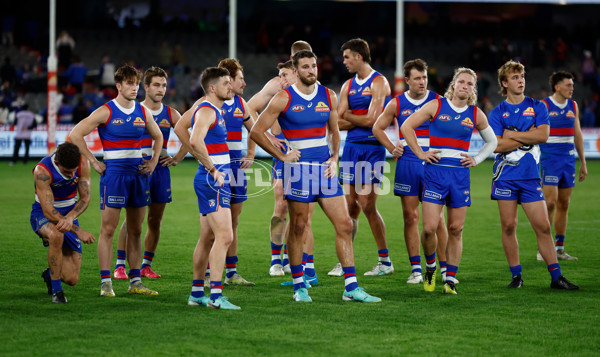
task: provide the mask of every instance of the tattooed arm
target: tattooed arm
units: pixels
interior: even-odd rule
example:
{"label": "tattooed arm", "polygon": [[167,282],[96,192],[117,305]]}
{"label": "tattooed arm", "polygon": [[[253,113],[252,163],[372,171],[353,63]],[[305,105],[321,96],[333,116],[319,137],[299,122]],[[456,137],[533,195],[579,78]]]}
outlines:
{"label": "tattooed arm", "polygon": [[59,231],[64,232],[72,230],[76,226],[72,226],[73,221],[83,213],[89,205],[90,197],[90,165],[89,161],[82,157],[80,168],[78,184],[78,193],[79,195],[78,200],[73,209],[64,216],[56,225],[56,227]]}

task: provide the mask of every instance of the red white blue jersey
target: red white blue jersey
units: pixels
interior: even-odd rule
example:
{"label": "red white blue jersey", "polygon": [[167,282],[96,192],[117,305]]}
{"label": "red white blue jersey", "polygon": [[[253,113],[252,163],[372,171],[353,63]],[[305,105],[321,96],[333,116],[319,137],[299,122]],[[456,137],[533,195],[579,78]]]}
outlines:
{"label": "red white blue jersey", "polygon": [[[53,154],[42,159],[36,166],[41,166],[49,172],[51,179],[50,185],[54,198],[54,207],[63,209],[74,206],[77,201],[78,184],[80,173],[80,166],[76,171],[73,178],[68,178],[61,173],[58,167],[54,162],[55,154]],[[33,208],[41,208],[40,201],[36,189],[35,199],[35,203],[33,204]]]}
{"label": "red white blue jersey", "polygon": [[435,165],[465,168],[460,162],[464,157],[461,153],[468,153],[472,133],[477,123],[477,107],[472,105],[461,108],[457,108],[449,102],[447,98],[443,97],[438,99],[438,108],[437,112],[431,120],[429,128],[430,142],[430,150],[441,150],[440,159]]}
{"label": "red white blue jersey", "polygon": [[98,127],[99,135],[102,143],[104,155],[104,162],[106,165],[106,173],[129,174],[137,174],[139,169],[139,165],[142,164],[141,143],[141,139],[146,131],[146,121],[145,112],[140,103],[135,102],[133,107],[129,109],[125,109],[118,104],[115,99],[105,104],[110,111],[109,119],[103,124]]}
{"label": "red white blue jersey", "polygon": [[[168,106],[161,103],[161,109],[154,111],[149,109],[162,134],[163,138],[163,143],[161,152],[160,156],[167,156],[167,145],[169,140],[171,129],[173,125],[170,108]],[[153,145],[153,140],[148,132],[144,132],[141,145],[142,151],[143,156],[153,156],[153,151],[152,147]],[[142,106],[146,107],[142,102]]]}
{"label": "red white blue jersey", "polygon": [[[490,112],[489,123],[497,136],[502,136],[505,129],[523,132],[529,130],[532,126],[539,127],[540,125],[549,124],[548,117],[548,111],[545,105],[541,102],[526,96],[520,104],[509,104],[505,100]],[[540,179],[538,167],[540,156],[540,150],[538,145],[524,145],[510,152],[497,154],[494,166],[494,180],[515,180]]]}
{"label": "red white blue jersey", "polygon": [[331,102],[328,89],[320,84],[316,84],[313,93],[306,95],[300,92],[295,84],[285,89],[289,96],[288,104],[278,119],[289,148],[300,150],[301,154],[299,161],[304,162],[317,162],[322,163],[330,157],[327,135],[327,125],[331,112]]}
{"label": "red white blue jersey", "polygon": [[[371,86],[374,79],[380,76],[387,81],[387,79],[377,71],[372,71],[368,77],[362,80],[359,79],[357,75],[350,80],[350,84],[348,88],[348,100],[349,108],[354,115],[367,115],[372,98]],[[371,127],[356,127],[348,130],[346,141],[348,142],[371,141],[378,142],[373,133]],[[383,108],[386,106],[391,99],[389,95],[385,97]]]}
{"label": "red white blue jersey", "polygon": [[242,129],[245,113],[246,115],[246,110],[243,105],[242,99],[239,95],[235,95],[234,98],[225,102],[222,108],[227,130],[227,144],[229,148],[230,159],[242,159]]}
{"label": "red white blue jersey", "polygon": [[565,156],[570,156],[574,157],[575,150],[574,141],[574,127],[577,114],[574,100],[569,99],[563,104],[558,104],[551,96],[541,101],[547,106],[550,126],[550,133],[547,142],[540,145],[541,154],[542,158],[552,155]]}
{"label": "red white blue jersey", "polygon": [[[216,119],[209,129],[204,140],[208,153],[214,165],[219,171],[228,172],[230,163],[229,149],[227,143],[227,135],[226,124],[222,113],[222,109],[217,108],[212,103],[205,101],[198,105],[192,116],[191,125],[194,126],[196,112],[200,109],[206,107],[215,111]],[[201,163],[198,169],[206,171],[206,169]]]}
{"label": "red white blue jersey", "polygon": [[[440,98],[436,92],[427,91],[426,95],[421,100],[415,100],[409,97],[408,92],[403,93],[395,98],[397,108],[396,113],[399,129],[409,116],[420,109],[427,103],[432,100]],[[427,121],[415,129],[418,144],[424,152],[429,149],[430,140],[429,137],[429,130],[430,122]],[[401,130],[399,130],[399,138],[404,148],[404,152],[400,159],[405,160],[421,161],[412,151],[405,141]]]}

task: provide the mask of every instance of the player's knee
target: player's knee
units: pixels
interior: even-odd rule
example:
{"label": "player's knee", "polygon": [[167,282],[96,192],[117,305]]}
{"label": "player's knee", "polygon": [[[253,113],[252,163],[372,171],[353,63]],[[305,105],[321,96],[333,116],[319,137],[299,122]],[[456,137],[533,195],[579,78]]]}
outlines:
{"label": "player's knee", "polygon": [[295,220],[290,228],[293,229],[294,235],[297,237],[302,237],[308,226],[306,221],[302,220]]}
{"label": "player's knee", "polygon": [[49,230],[48,239],[49,244],[54,246],[58,246],[58,247],[62,246],[64,239],[64,234],[59,231],[55,229],[51,229],[53,230]]}
{"label": "player's knee", "polygon": [[510,236],[514,235],[516,231],[517,223],[516,221],[513,221],[509,222],[502,222],[502,231],[504,235],[506,235]]}
{"label": "player's knee", "polygon": [[448,225],[448,233],[449,237],[454,236],[454,237],[458,237],[462,235],[464,224],[452,223]]}
{"label": "player's knee", "polygon": [[403,214],[404,222],[405,226],[412,226],[419,223],[419,214],[418,210],[407,210],[403,212]]}
{"label": "player's knee", "polygon": [[75,286],[78,282],[79,278],[78,276],[73,274],[72,276],[66,276],[62,277],[61,281],[70,286]]}
{"label": "player's knee", "polygon": [[556,207],[556,201],[553,199],[549,199],[551,200],[546,200],[546,205],[548,210],[553,212]]}
{"label": "player's knee", "polygon": [[570,198],[565,198],[567,199],[560,199],[558,200],[556,205],[558,209],[565,211],[569,208],[570,200]]}
{"label": "player's knee", "polygon": [[353,228],[353,224],[352,219],[349,218],[351,217],[347,217],[336,224],[336,229],[340,235],[345,236],[351,237]]}

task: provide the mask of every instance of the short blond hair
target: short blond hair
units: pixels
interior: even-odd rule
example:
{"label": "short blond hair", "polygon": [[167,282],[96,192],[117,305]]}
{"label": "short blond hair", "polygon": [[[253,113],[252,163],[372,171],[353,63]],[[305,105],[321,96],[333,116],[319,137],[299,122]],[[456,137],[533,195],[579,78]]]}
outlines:
{"label": "short blond hair", "polygon": [[507,94],[507,90],[502,84],[503,81],[507,81],[509,73],[525,73],[525,68],[520,62],[509,60],[498,69],[498,83],[500,87],[499,93],[504,96],[508,95]]}
{"label": "short blond hair", "polygon": [[[474,77],[475,82],[477,82],[477,75],[472,69],[464,67],[460,67],[455,70],[453,78],[447,90],[444,95],[447,99],[452,100],[454,93],[454,85],[457,79],[460,74],[466,73]],[[467,101],[467,105],[477,105],[477,86],[475,85],[473,93],[469,97]]]}

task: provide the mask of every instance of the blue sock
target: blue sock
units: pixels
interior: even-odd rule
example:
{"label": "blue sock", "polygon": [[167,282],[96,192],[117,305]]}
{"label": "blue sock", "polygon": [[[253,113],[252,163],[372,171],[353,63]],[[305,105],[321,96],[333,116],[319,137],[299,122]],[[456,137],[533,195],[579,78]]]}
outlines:
{"label": "blue sock", "polygon": [[122,250],[117,250],[117,259],[115,267],[115,271],[118,267],[122,267],[125,268],[126,264],[126,251]]}
{"label": "blue sock", "polygon": [[151,266],[153,259],[155,254],[151,252],[145,251],[144,250],[143,260],[142,264],[141,269],[145,268],[147,266]]}
{"label": "blue sock", "polygon": [[223,287],[222,285],[222,281],[210,281],[211,290],[210,299],[214,301],[215,300],[222,296],[222,291]]}
{"label": "blue sock", "polygon": [[130,284],[132,284],[138,281],[141,281],[141,278],[140,269],[130,269],[128,274],[130,282]]}
{"label": "blue sock", "polygon": [[355,269],[354,265],[349,267],[342,267],[343,273],[344,271],[345,285],[345,290],[349,292],[359,287],[358,286],[358,285],[356,277]]}
{"label": "blue sock", "polygon": [[522,265],[520,264],[518,265],[509,267],[512,275],[513,277],[517,275],[522,275]]}
{"label": "blue sock", "polygon": [[111,282],[111,274],[109,270],[102,270],[100,271],[101,279],[101,283],[110,282]]}
{"label": "blue sock", "polygon": [[307,254],[306,263],[304,269],[304,274],[312,277],[316,275],[316,273],[314,267],[314,256],[311,254]]}
{"label": "blue sock", "polygon": [[61,279],[60,278],[56,280],[51,280],[52,288],[52,292],[53,294],[59,291],[62,291]]}
{"label": "blue sock", "polygon": [[383,265],[387,266],[391,266],[391,262],[389,256],[389,252],[387,248],[382,249],[378,250],[379,260]]}
{"label": "blue sock", "polygon": [[454,266],[454,265],[449,264],[447,265],[446,278],[446,282],[450,282],[454,284],[456,284],[457,278],[456,280],[457,269],[458,271],[458,266]]}
{"label": "blue sock", "polygon": [[191,296],[195,298],[200,298],[204,296],[204,280],[193,280],[192,285],[192,287]]}
{"label": "blue sock", "polygon": [[283,258],[282,265],[285,266],[290,264],[287,249],[287,245],[284,245],[284,253]]}
{"label": "blue sock", "polygon": [[557,251],[560,250],[564,250],[564,246],[565,236],[563,235],[555,235],[555,248]]}
{"label": "blue sock", "polygon": [[548,270],[551,276],[553,282],[554,281],[556,280],[562,275],[560,265],[557,263],[553,263],[555,264],[548,265]]}
{"label": "blue sock", "polygon": [[306,288],[303,277],[304,273],[303,270],[302,265],[291,265],[290,267],[291,269],[293,281],[293,287],[294,291],[295,291],[301,288]]}
{"label": "blue sock", "polygon": [[447,263],[448,262],[439,260],[440,272],[441,274],[445,274],[447,271]]}
{"label": "blue sock", "polygon": [[421,262],[421,257],[422,256],[419,255],[415,256],[409,257],[409,260],[411,265],[412,273],[422,273]]}
{"label": "blue sock", "polygon": [[433,254],[429,255],[425,255],[426,261],[426,270],[429,271],[435,271],[436,269],[436,253],[434,252]]}
{"label": "blue sock", "polygon": [[278,264],[282,265],[281,254],[281,252],[283,245],[278,245],[272,242],[271,243],[271,255],[272,253],[271,262],[271,266]]}
{"label": "blue sock", "polygon": [[303,252],[302,260],[303,272],[304,270],[306,265],[308,254]]}
{"label": "blue sock", "polygon": [[226,274],[226,278],[230,278],[235,274],[237,273],[237,265],[238,257],[236,256],[227,256],[225,260]]}

